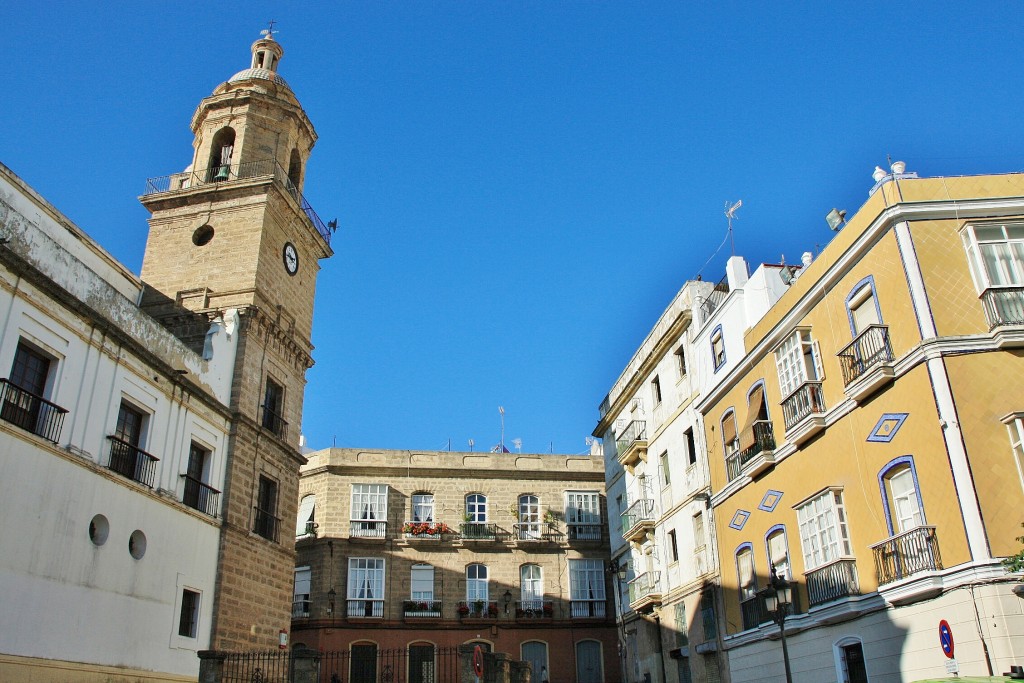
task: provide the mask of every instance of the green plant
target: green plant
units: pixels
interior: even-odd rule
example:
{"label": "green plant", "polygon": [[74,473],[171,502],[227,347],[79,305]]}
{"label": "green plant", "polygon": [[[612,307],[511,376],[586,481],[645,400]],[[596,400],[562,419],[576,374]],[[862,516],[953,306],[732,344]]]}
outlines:
{"label": "green plant", "polygon": [[[1009,572],[1024,572],[1024,548],[1016,554],[1006,558],[1002,561],[1003,565],[1007,570]],[[1015,539],[1024,545],[1024,536],[1020,536]],[[1022,523],[1022,527],[1024,527],[1024,523]]]}

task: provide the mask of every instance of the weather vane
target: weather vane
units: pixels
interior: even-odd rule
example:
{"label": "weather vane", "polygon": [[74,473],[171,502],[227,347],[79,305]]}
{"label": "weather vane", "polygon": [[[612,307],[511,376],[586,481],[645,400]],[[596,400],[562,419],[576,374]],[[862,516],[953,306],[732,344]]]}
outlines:
{"label": "weather vane", "polygon": [[273,34],[278,33],[272,28],[277,21],[272,19],[268,23],[268,28],[261,31],[261,35],[273,41]]}

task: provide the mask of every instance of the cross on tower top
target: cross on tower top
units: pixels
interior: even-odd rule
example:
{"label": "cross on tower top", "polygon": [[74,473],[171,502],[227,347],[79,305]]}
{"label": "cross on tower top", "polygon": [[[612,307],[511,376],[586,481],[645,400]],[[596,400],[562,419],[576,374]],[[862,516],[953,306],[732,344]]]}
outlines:
{"label": "cross on tower top", "polygon": [[268,39],[273,40],[273,34],[278,33],[272,28],[277,21],[272,19],[268,23],[268,28],[261,31],[261,35],[266,37]]}

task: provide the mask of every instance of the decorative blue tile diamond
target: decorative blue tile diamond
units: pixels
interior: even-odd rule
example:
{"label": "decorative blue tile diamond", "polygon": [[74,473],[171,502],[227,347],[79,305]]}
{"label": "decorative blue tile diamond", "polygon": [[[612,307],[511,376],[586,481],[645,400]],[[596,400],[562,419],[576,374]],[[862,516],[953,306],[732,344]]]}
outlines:
{"label": "decorative blue tile diamond", "polygon": [[738,530],[742,530],[751,513],[741,509],[737,510],[729,524],[729,527]]}
{"label": "decorative blue tile diamond", "polygon": [[867,438],[867,442],[886,443],[891,442],[902,425],[909,415],[908,413],[885,413],[880,419]]}
{"label": "decorative blue tile diamond", "polygon": [[761,502],[758,507],[760,510],[768,512],[773,512],[775,508],[781,500],[784,492],[773,490],[768,490],[765,494]]}

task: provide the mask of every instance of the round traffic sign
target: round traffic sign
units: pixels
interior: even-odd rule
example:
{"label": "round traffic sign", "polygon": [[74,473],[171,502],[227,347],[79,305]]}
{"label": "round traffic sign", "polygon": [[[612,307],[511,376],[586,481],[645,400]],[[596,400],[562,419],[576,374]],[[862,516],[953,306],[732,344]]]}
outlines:
{"label": "round traffic sign", "polygon": [[484,672],[482,648],[477,644],[474,649],[472,662],[474,674],[478,677],[482,677]]}
{"label": "round traffic sign", "polygon": [[950,626],[946,620],[941,620],[939,624],[939,638],[941,648],[946,657],[952,659],[954,658],[954,638]]}

